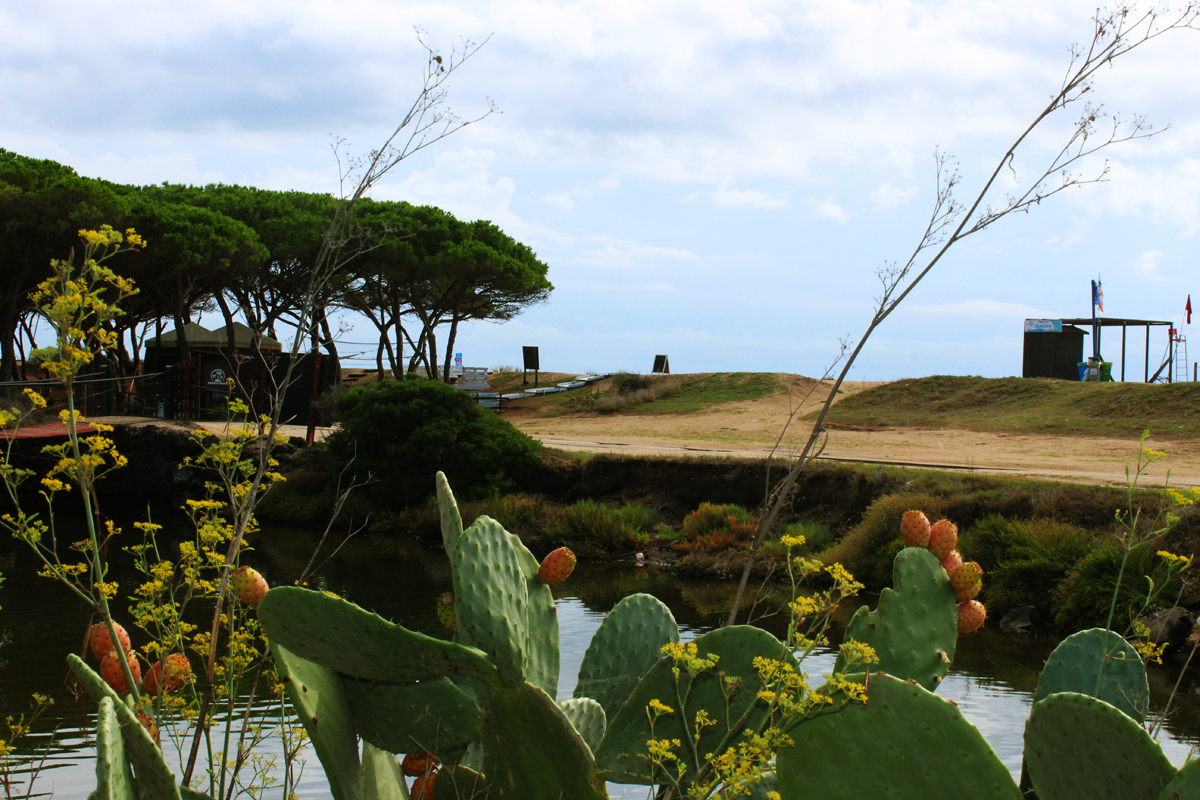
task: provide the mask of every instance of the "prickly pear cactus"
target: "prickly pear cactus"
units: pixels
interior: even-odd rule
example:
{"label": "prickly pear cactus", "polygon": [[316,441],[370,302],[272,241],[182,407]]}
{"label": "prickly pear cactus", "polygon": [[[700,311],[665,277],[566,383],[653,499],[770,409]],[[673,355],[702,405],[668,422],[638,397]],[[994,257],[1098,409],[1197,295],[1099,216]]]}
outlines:
{"label": "prickly pear cactus", "polygon": [[559,662],[557,612],[549,588],[537,581],[538,562],[516,537],[506,532],[498,522],[484,516],[476,520],[459,538],[452,560],[457,626],[456,635],[460,643],[481,649],[496,666],[505,685],[515,686],[528,681],[552,695],[556,693]]}
{"label": "prickly pear cactus", "polygon": [[480,650],[407,630],[334,595],[296,587],[277,587],[266,594],[258,609],[258,617],[268,637],[294,654],[335,671],[370,680],[412,682],[458,674],[478,679],[489,685],[499,685],[497,669]]}
{"label": "prickly pear cactus", "polygon": [[608,800],[604,784],[596,771],[585,743],[560,709],[544,691],[528,683],[497,692],[486,714],[483,727],[484,769],[490,788],[489,797],[520,798],[524,800],[560,800],[564,798],[583,800]]}
{"label": "prickly pear cactus", "polygon": [[67,657],[68,665],[75,677],[89,694],[98,702],[107,696],[112,702],[112,708],[120,725],[125,751],[133,770],[135,788],[139,800],[181,800],[180,788],[160,749],[132,711],[107,684],[104,680],[76,655],[72,654]]}
{"label": "prickly pear cactus", "polygon": [[444,473],[437,471],[435,478],[437,500],[440,513],[441,529],[444,547],[448,556],[452,556],[456,547],[458,537],[462,535],[463,531],[462,519],[454,496]]}
{"label": "prickly pear cactus", "polygon": [[[686,670],[681,670],[678,686],[672,671],[675,663],[668,657],[661,658],[644,676],[614,718],[609,720],[607,732],[596,754],[597,766],[610,781],[648,785],[658,782],[663,775],[655,775],[647,758],[647,741],[651,739],[690,739],[691,726],[697,711],[705,709],[719,724],[704,729],[697,748],[702,757],[717,750],[732,727],[732,734],[727,741],[738,743],[741,729],[752,729],[764,718],[765,704],[756,697],[761,685],[753,661],[756,656],[771,660],[782,659],[796,667],[795,660],[774,636],[758,628],[743,625],[726,627],[707,633],[695,640],[698,657],[718,656],[715,668],[703,670],[694,678],[690,678]],[[660,715],[651,731],[646,709],[653,699],[672,709],[672,713]],[[728,716],[724,712],[728,703],[721,683],[725,678],[736,682],[728,704]],[[688,763],[689,772],[696,775],[700,765]],[[688,719],[688,731],[681,723]],[[679,697],[687,699],[681,707]]]}
{"label": "prickly pear cactus", "polygon": [[1060,692],[1035,703],[1025,731],[1025,757],[1033,787],[1040,800],[1158,800],[1164,789],[1176,775],[1176,771],[1159,746],[1140,725],[1119,709],[1101,700],[1080,693]]}
{"label": "prickly pear cactus", "polygon": [[666,644],[679,642],[678,626],[669,609],[655,597],[645,594],[633,594],[624,598],[609,612],[592,638],[581,664],[574,698],[587,697],[597,700],[610,720],[615,716],[641,678],[661,657],[661,649]]}
{"label": "prickly pear cactus", "polygon": [[119,723],[113,705],[113,700],[107,696],[100,699],[96,724],[96,760],[97,790],[94,796],[99,800],[136,800],[136,794],[129,762],[126,756]]}
{"label": "prickly pear cactus", "polygon": [[979,731],[964,718],[957,707],[912,682],[877,673],[871,673],[866,705],[851,704],[836,714],[817,717],[798,726],[790,732],[795,745],[780,750],[776,761],[782,800],[855,800],[886,797],[932,800],[1019,800],[1020,794],[1008,771]]}
{"label": "prickly pear cactus", "polygon": [[483,714],[477,703],[446,678],[409,684],[380,683],[343,677],[342,686],[359,735],[372,745],[392,753],[407,753],[425,751],[439,753],[464,747],[479,738]]}
{"label": "prickly pear cactus", "polygon": [[1200,758],[1193,758],[1184,765],[1167,785],[1159,796],[1159,800],[1189,800],[1200,797]]}
{"label": "prickly pear cactus", "polygon": [[277,669],[296,714],[305,728],[323,767],[335,800],[362,800],[362,771],[353,717],[338,675],[327,667],[314,663],[296,655],[277,642],[272,642],[271,649]]}
{"label": "prickly pear cactus", "polygon": [[[881,594],[877,609],[871,613],[865,606],[857,610],[846,630],[845,639],[858,641],[873,646],[880,663],[874,667],[895,677],[915,681],[930,691],[935,690],[947,673],[954,656],[957,642],[958,615],[954,592],[948,576],[935,556],[923,548],[910,547],[899,551],[894,562],[894,588],[885,588]],[[846,665],[840,657],[834,669],[840,672]]]}
{"label": "prickly pear cactus", "polygon": [[602,740],[606,729],[607,720],[603,707],[593,699],[584,697],[578,697],[560,701],[559,706],[564,714],[588,746],[590,752],[594,752]]}
{"label": "prickly pear cactus", "polygon": [[392,753],[373,747],[369,742],[362,742],[362,800],[410,800],[406,785],[406,781],[398,761]]}
{"label": "prickly pear cactus", "polygon": [[1035,696],[1035,703],[1059,692],[1074,692],[1096,697],[1118,708],[1139,723],[1143,723],[1149,695],[1148,681],[1142,660],[1132,645],[1116,633],[1103,629],[1090,629],[1073,634],[1062,641],[1051,654],[1040,676]]}

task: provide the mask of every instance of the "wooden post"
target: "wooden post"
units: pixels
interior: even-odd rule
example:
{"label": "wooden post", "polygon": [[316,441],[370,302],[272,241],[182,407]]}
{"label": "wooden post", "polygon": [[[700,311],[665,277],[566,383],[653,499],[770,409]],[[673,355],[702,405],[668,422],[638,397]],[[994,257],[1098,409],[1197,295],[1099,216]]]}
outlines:
{"label": "wooden post", "polygon": [[1125,382],[1125,370],[1126,348],[1126,327],[1125,323],[1122,323],[1122,338],[1121,361],[1121,382]]}
{"label": "wooden post", "polygon": [[1148,323],[1145,327],[1146,331],[1145,360],[1144,384],[1149,382],[1149,374],[1148,370],[1149,360],[1150,334],[1150,326]]}

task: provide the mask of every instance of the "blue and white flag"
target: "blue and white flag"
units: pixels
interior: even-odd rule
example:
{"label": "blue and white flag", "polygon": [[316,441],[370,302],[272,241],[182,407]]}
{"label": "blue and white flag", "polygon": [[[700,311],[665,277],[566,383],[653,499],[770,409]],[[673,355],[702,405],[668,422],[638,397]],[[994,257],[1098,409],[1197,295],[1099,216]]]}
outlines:
{"label": "blue and white flag", "polygon": [[1103,301],[1104,297],[1101,283],[1093,279],[1092,284],[1092,304],[1098,307],[1099,311],[1103,313],[1104,311]]}

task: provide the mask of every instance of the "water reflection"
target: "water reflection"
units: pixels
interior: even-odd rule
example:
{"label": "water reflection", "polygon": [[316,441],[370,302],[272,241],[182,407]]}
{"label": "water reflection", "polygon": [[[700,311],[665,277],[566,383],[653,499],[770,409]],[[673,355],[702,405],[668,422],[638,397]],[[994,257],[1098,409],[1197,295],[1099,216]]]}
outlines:
{"label": "water reflection", "polygon": [[[0,625],[10,640],[0,653],[0,718],[26,710],[32,692],[50,693],[57,702],[22,753],[51,742],[50,731],[57,727],[37,791],[61,797],[86,797],[96,783],[91,755],[92,703],[74,703],[66,694],[65,653],[81,651],[87,612],[75,598],[50,581],[34,577],[38,566],[31,554],[8,541],[0,544],[0,568],[7,579],[0,589]],[[990,629],[960,640],[953,671],[940,688],[939,695],[956,703],[989,741],[1015,776],[1020,770],[1023,730],[1041,666],[1057,642],[1054,638],[1012,636]],[[570,696],[587,645],[606,613],[624,596],[638,591],[654,595],[671,608],[686,640],[721,625],[734,587],[729,583],[676,581],[671,575],[644,568],[581,565],[573,577],[556,590],[561,631],[562,661],[559,694]],[[349,542],[315,574],[312,587],[330,590],[405,626],[435,636],[447,636],[435,617],[435,597],[451,588],[449,565],[443,554],[411,544],[367,539]],[[291,584],[304,569],[318,540],[312,532],[299,530],[275,530],[261,537],[246,559],[274,584]],[[1161,737],[1167,756],[1178,766],[1200,739],[1200,682],[1189,676],[1182,687],[1183,697]],[[300,797],[330,797],[319,762],[309,755],[300,783]],[[1176,668],[1151,669],[1152,703],[1161,708],[1179,674]],[[810,675],[821,675],[832,669],[833,652],[821,651],[805,666]],[[114,576],[125,590],[135,586],[137,575],[118,560]],[[760,618],[759,625],[781,636],[787,619],[778,614]],[[769,612],[779,593],[766,590],[757,598],[756,615]],[[278,709],[262,703],[255,708],[264,725],[276,724]],[[611,787],[614,797],[645,798],[645,788]],[[182,527],[167,536],[187,533]]]}

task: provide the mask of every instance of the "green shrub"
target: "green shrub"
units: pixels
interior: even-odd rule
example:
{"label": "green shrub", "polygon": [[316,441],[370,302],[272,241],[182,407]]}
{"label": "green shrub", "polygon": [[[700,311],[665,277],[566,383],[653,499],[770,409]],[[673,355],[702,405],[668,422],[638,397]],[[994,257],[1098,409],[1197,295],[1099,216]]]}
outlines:
{"label": "green shrub", "polygon": [[470,525],[478,516],[485,515],[501,523],[508,532],[525,535],[537,535],[542,533],[551,522],[556,513],[542,498],[524,494],[514,494],[497,497],[490,497],[478,502],[463,504],[462,511],[464,525]]}
{"label": "green shrub", "polygon": [[632,533],[653,531],[659,524],[659,514],[657,510],[643,504],[628,504],[617,510],[617,516],[624,528]]}
{"label": "green shrub", "polygon": [[1090,552],[1096,542],[1094,534],[1077,526],[1053,520],[1033,520],[1009,521],[998,515],[989,515],[960,536],[959,547],[965,560],[979,562],[985,572],[985,599],[991,614],[998,617],[1015,606],[1030,605],[1037,607],[1048,619],[1051,615],[1053,591],[1076,564]]}
{"label": "green shrub", "polygon": [[[803,553],[818,553],[828,548],[833,543],[833,535],[831,530],[828,526],[821,523],[802,520],[788,524],[783,529],[780,536],[804,536],[805,544],[797,550]],[[777,544],[783,548],[782,542],[774,541],[764,543],[764,549],[769,544]]]}
{"label": "green shrub", "polygon": [[477,405],[468,394],[442,383],[415,376],[402,380],[391,380],[363,385],[347,391],[340,401],[341,428],[326,439],[334,472],[345,466],[362,479],[369,471],[377,481],[364,490],[374,501],[389,507],[419,504],[433,494],[436,471],[444,471],[457,497],[467,500],[516,489],[534,478],[541,466],[537,455],[541,445],[489,411]]}
{"label": "green shrub", "polygon": [[653,381],[651,377],[643,374],[620,371],[613,376],[612,381],[612,386],[620,395],[625,395],[650,388]]}
{"label": "green shrub", "polygon": [[879,498],[869,506],[858,525],[853,528],[834,546],[820,554],[820,559],[827,564],[839,562],[870,590],[878,590],[892,585],[892,566],[895,556],[904,545],[900,533],[900,520],[907,510],[922,510],[933,522],[943,517],[947,506],[947,499],[918,494],[896,494]]}
{"label": "green shrub", "polygon": [[632,547],[634,543],[616,510],[606,505],[585,499],[563,509],[559,517],[546,531],[547,536],[556,543],[589,543],[605,549],[622,549]]}
{"label": "green shrub", "polygon": [[720,504],[702,503],[700,507],[687,516],[683,522],[683,532],[686,537],[694,540],[704,536],[719,532],[727,533],[737,540],[749,540],[752,536],[757,522],[752,514],[743,508],[734,504]]}
{"label": "green shrub", "polygon": [[[1104,625],[1107,620],[1124,552],[1116,543],[1107,543],[1090,552],[1068,573],[1055,592],[1059,601],[1055,616],[1055,624],[1062,630],[1075,630]],[[1149,587],[1148,578],[1153,579],[1155,587],[1164,587],[1158,602],[1147,609],[1147,613],[1163,606],[1173,605],[1180,589],[1180,582],[1177,573],[1167,584],[1168,570],[1153,546],[1143,546],[1131,552],[1122,577],[1111,628],[1125,633],[1145,604]]]}

